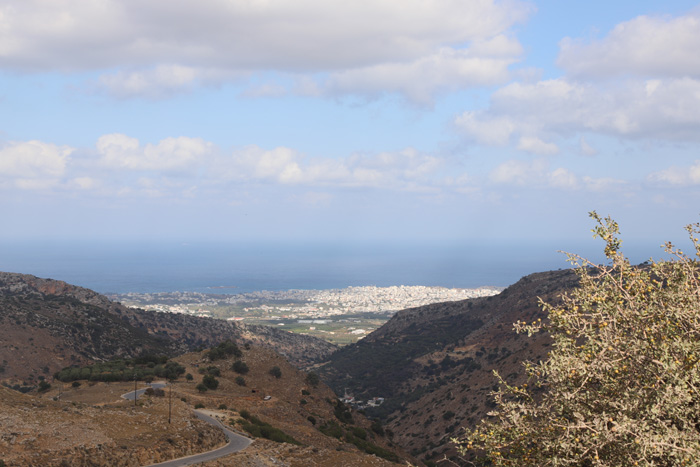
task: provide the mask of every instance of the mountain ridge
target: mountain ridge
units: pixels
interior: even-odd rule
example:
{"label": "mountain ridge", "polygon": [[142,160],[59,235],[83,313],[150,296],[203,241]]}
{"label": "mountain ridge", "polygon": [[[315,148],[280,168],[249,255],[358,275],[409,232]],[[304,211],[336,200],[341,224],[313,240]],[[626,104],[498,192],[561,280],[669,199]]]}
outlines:
{"label": "mountain ridge", "polygon": [[61,281],[24,274],[0,272],[0,323],[4,330],[0,343],[0,379],[21,383],[36,384],[40,376],[45,377],[66,366],[116,358],[131,358],[143,353],[156,353],[174,355],[215,345],[225,340],[253,343],[271,348],[282,354],[297,366],[302,367],[330,354],[337,347],[325,341],[272,328],[249,326],[215,319],[162,313],[129,308],[108,299],[99,293]]}
{"label": "mountain ridge", "polygon": [[494,369],[512,384],[522,384],[524,377],[522,361],[544,359],[551,340],[546,333],[541,333],[528,338],[515,333],[512,324],[517,321],[533,321],[547,318],[539,306],[540,301],[557,302],[562,294],[573,289],[578,282],[575,271],[568,269],[529,274],[495,296],[416,307],[398,312],[385,324],[359,342],[339,349],[317,369],[323,380],[341,395],[347,389],[358,399],[366,400],[372,397],[385,397],[382,406],[365,408],[368,415],[379,417],[395,435],[393,440],[405,450],[428,461],[434,461],[444,456],[457,460],[449,440],[459,434],[459,427],[472,426],[485,417],[494,405],[490,392],[497,388]]}

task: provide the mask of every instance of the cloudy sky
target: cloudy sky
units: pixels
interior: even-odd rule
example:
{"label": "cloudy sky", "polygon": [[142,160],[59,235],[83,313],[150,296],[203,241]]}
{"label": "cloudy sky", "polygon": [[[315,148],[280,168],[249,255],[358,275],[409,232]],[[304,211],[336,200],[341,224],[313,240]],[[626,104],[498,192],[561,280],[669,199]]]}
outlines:
{"label": "cloudy sky", "polygon": [[626,237],[648,238],[656,244],[682,233],[683,226],[700,218],[700,5],[690,1],[563,2],[559,0],[292,0],[1,0],[0,9],[0,239],[33,238],[219,240],[367,240],[470,241],[486,237],[507,239],[540,238],[553,240],[590,237],[587,212],[594,209],[619,219]]}

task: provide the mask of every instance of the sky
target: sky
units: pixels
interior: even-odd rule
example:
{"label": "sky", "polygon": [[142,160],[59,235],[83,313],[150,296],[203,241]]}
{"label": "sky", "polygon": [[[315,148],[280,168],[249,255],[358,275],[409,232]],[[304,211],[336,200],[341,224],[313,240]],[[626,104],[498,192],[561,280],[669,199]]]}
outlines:
{"label": "sky", "polygon": [[700,3],[687,1],[429,0],[148,0],[0,0],[0,241],[32,239],[191,241],[446,242],[545,240],[555,244],[591,237],[589,210],[612,216],[620,223],[623,238],[660,244],[683,236],[683,226],[700,219]]}

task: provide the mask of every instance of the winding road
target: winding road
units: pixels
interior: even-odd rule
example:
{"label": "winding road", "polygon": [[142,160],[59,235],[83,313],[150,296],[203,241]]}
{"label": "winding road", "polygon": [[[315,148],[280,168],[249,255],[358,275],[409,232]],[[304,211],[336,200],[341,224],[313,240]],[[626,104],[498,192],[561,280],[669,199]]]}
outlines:
{"label": "winding road", "polygon": [[[165,388],[167,383],[161,382],[153,383],[149,384],[149,388],[143,388],[136,391],[131,391],[127,393],[122,395],[121,397],[128,400],[132,400],[137,399],[146,392],[147,389],[151,388],[155,389],[160,388]],[[134,397],[134,393],[136,393],[136,397]]]}
{"label": "winding road", "polygon": [[[200,463],[217,459],[242,450],[252,443],[252,439],[240,435],[230,430],[213,417],[199,410],[194,410],[195,415],[200,419],[223,430],[228,440],[227,444],[220,448],[206,452],[146,466],[147,467],[178,467],[194,465]],[[121,396],[123,398],[129,400],[134,400],[139,398],[149,388],[145,388],[136,391],[132,391]],[[150,385],[153,389],[166,387],[165,383],[154,383]]]}
{"label": "winding road", "polygon": [[239,451],[245,448],[251,444],[252,440],[233,432],[224,426],[216,419],[198,410],[194,410],[195,414],[198,418],[222,429],[228,440],[228,444],[215,450],[182,458],[151,465],[146,467],[179,467],[192,465],[216,459]]}

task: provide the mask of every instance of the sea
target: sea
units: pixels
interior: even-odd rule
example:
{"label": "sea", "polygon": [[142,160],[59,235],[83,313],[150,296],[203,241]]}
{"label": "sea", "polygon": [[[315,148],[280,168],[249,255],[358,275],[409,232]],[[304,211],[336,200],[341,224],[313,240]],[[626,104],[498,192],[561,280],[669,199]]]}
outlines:
{"label": "sea", "polygon": [[[55,241],[51,242],[0,242],[0,271],[21,273],[60,280],[103,293],[149,293],[182,291],[224,294],[234,294],[265,290],[277,291],[295,289],[315,290],[344,288],[354,286],[439,286],[451,288],[474,288],[484,286],[506,287],[530,273],[571,267],[553,242],[508,242],[487,240],[483,241],[431,243],[285,243],[233,243],[115,242],[100,241],[86,242]],[[596,250],[590,245],[573,246],[567,251],[576,251],[596,261],[601,261],[596,242]],[[638,256],[640,263],[649,257]]]}

